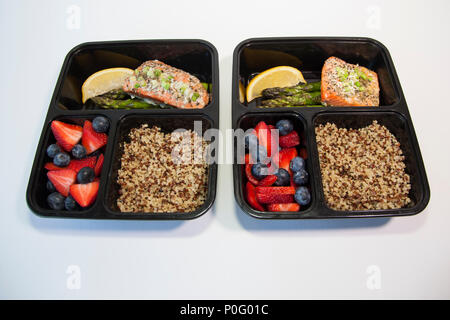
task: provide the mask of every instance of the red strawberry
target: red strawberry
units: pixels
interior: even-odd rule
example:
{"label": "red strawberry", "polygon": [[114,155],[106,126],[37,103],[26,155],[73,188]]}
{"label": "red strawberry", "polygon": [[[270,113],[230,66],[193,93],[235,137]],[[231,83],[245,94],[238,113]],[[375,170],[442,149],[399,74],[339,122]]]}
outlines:
{"label": "red strawberry", "polygon": [[300,148],[299,154],[300,156],[301,157],[306,160],[308,157],[307,151],[306,148]]}
{"label": "red strawberry", "polygon": [[64,169],[66,168],[56,166],[53,162],[47,162],[44,167],[46,169],[50,171],[53,170],[59,170]]}
{"label": "red strawberry", "polygon": [[294,201],[294,196],[290,194],[268,194],[256,193],[256,198],[258,202],[262,204],[281,203],[293,203]]}
{"label": "red strawberry", "polygon": [[83,131],[82,127],[76,125],[70,124],[65,123],[60,121],[54,120],[51,124],[51,128],[54,136],[57,141],[58,145],[62,147],[64,150],[69,151],[79,142],[82,137]]}
{"label": "red strawberry", "polygon": [[79,159],[77,159],[71,160],[67,168],[71,169],[77,172],[84,167],[90,167],[93,169],[95,168],[97,160],[96,157],[88,157],[86,158],[77,160]]}
{"label": "red strawberry", "polygon": [[246,198],[249,205],[256,210],[263,211],[265,211],[261,204],[260,205],[256,199],[255,188],[250,182],[247,182],[246,187]]}
{"label": "red strawberry", "polygon": [[283,148],[295,147],[296,146],[300,144],[300,138],[297,132],[295,131],[291,131],[290,133],[284,136],[280,136],[279,139],[279,145]]}
{"label": "red strawberry", "polygon": [[257,185],[259,181],[253,176],[251,172],[252,164],[246,164],[245,167],[245,171],[247,178],[253,185]]}
{"label": "red strawberry", "polygon": [[274,184],[277,179],[277,176],[273,175],[269,175],[267,176],[258,182],[258,186],[270,186]]}
{"label": "red strawberry", "polygon": [[67,197],[69,194],[69,190],[71,185],[76,182],[76,177],[77,173],[73,170],[69,169],[59,169],[61,170],[48,171],[47,175],[49,179],[53,184],[58,192],[62,194],[63,196]]}
{"label": "red strawberry", "polygon": [[259,143],[266,148],[268,157],[272,156],[272,150],[277,150],[278,148],[277,142],[272,139],[271,132],[270,128],[269,128],[265,122],[261,121],[256,125],[255,130],[256,135],[258,138]]}
{"label": "red strawberry", "polygon": [[279,153],[280,160],[280,164],[279,167],[284,169],[288,171],[291,175],[292,177],[292,173],[289,167],[291,160],[299,154],[295,148],[284,148],[286,149],[282,149]]}
{"label": "red strawberry", "polygon": [[267,194],[287,194],[294,195],[295,193],[295,188],[290,186],[286,186],[280,187],[276,186],[274,187],[268,186],[270,187],[258,186],[256,188],[256,193]]}
{"label": "red strawberry", "polygon": [[296,203],[275,203],[273,204],[269,204],[267,207],[269,212],[270,211],[274,212],[293,211],[299,211],[300,209],[300,205]]}
{"label": "red strawberry", "polygon": [[268,129],[273,130],[277,128],[273,125],[267,125]]}
{"label": "red strawberry", "polygon": [[81,207],[87,207],[93,204],[97,196],[99,187],[99,181],[95,181],[87,184],[73,184],[70,188],[70,194]]}
{"label": "red strawberry", "polygon": [[103,165],[104,159],[104,155],[102,154],[101,153],[97,160],[97,162],[95,166],[94,171],[96,176],[100,176]]}
{"label": "red strawberry", "polygon": [[259,202],[263,204],[278,203],[290,203],[295,201],[293,196],[295,193],[295,187],[263,187],[259,186],[254,189],[256,189],[256,197]]}
{"label": "red strawberry", "polygon": [[95,132],[90,121],[86,120],[83,127],[82,132],[82,144],[85,148],[87,152],[87,154],[89,154],[106,145],[108,136],[104,133],[99,133]]}
{"label": "red strawberry", "polygon": [[245,153],[244,162],[246,164],[250,163],[250,155],[248,152],[246,155]]}

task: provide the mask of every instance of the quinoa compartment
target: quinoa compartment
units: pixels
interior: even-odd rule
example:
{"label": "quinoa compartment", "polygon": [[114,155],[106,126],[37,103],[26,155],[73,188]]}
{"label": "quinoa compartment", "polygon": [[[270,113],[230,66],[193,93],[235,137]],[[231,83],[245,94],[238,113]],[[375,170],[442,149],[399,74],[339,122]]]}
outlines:
{"label": "quinoa compartment", "polygon": [[350,113],[321,113],[315,119],[315,137],[317,148],[317,161],[319,165],[321,176],[321,189],[324,202],[332,211],[358,212],[377,211],[407,211],[414,207],[421,201],[424,192],[419,180],[419,171],[417,167],[417,159],[408,138],[408,125],[404,118],[398,114],[393,112],[374,113],[358,112]]}
{"label": "quinoa compartment", "polygon": [[[131,115],[124,118],[119,125],[118,133],[113,152],[114,161],[110,170],[109,179],[106,193],[105,206],[115,215],[151,216],[157,219],[177,218],[186,219],[193,218],[204,212],[212,203],[214,195],[211,189],[211,178],[216,169],[216,164],[209,165],[204,158],[195,158],[196,161],[184,162],[187,158],[191,158],[200,147],[205,152],[209,143],[202,138],[202,134],[211,127],[211,123],[206,117],[198,116],[186,116],[182,118],[168,115]],[[186,129],[183,133],[172,133],[178,129]],[[201,126],[201,132],[197,132],[196,123]]]}

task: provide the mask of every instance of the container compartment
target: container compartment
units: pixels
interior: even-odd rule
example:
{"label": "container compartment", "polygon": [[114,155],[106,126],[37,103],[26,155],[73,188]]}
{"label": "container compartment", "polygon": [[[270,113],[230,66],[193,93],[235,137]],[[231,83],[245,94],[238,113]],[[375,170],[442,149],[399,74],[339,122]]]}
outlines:
{"label": "container compartment", "polygon": [[[216,55],[215,48],[205,41],[197,40],[144,40],[142,41],[122,41],[91,43],[82,44],[74,48],[66,57],[65,68],[62,72],[61,79],[55,93],[53,104],[64,110],[77,110],[85,108],[81,100],[81,87],[84,81],[92,74],[105,68],[124,67],[135,69],[145,61],[157,59],[165,63],[188,72],[196,76],[203,82],[211,83],[216,80],[214,75],[216,66]],[[213,90],[210,105],[218,91]],[[213,88],[217,84],[213,82]],[[89,106],[89,100],[86,105]]]}
{"label": "container compartment", "polygon": [[[104,183],[105,179],[104,175],[100,176],[100,185],[99,194],[96,200],[92,206],[77,211],[55,210],[51,209],[48,205],[46,199],[49,194],[48,190],[46,188],[48,170],[44,168],[45,163],[52,162],[52,159],[47,155],[46,150],[50,144],[57,143],[51,129],[51,122],[54,120],[58,120],[63,122],[83,126],[84,120],[92,120],[96,115],[86,115],[84,116],[79,115],[75,116],[61,116],[50,120],[44,129],[43,138],[41,145],[37,150],[37,155],[35,161],[35,168],[29,182],[29,189],[27,193],[27,200],[29,205],[38,215],[49,216],[80,217],[86,217],[91,215],[98,202],[101,188]],[[105,160],[104,165],[106,162],[106,150],[112,139],[111,126],[108,135],[108,141],[107,145],[98,150],[105,155]],[[102,170],[102,175],[106,171]]]}
{"label": "container compartment", "polygon": [[[280,38],[250,39],[243,42],[234,51],[237,76],[233,80],[234,92],[238,93],[238,79],[246,85],[257,74],[270,68],[284,65],[298,68],[308,82],[320,80],[322,67],[326,59],[331,56],[335,56],[353,64],[364,66],[378,73],[380,88],[380,106],[392,106],[401,99],[395,84],[395,72],[390,62],[389,54],[386,48],[375,40],[364,38],[322,38]],[[248,104],[256,107],[256,102]],[[236,93],[235,98],[237,102],[239,97]]]}
{"label": "container compartment", "polygon": [[201,135],[207,130],[214,127],[213,122],[209,117],[202,115],[183,115],[181,118],[179,115],[143,114],[130,114],[120,120],[116,133],[108,176],[108,178],[104,200],[104,205],[110,215],[116,218],[143,219],[190,219],[195,218],[203,214],[211,207],[215,197],[217,163],[210,164],[208,168],[207,196],[205,203],[194,211],[183,213],[176,212],[158,213],[145,212],[139,213],[122,213],[117,206],[116,202],[120,187],[116,182],[119,169],[121,165],[121,159],[123,152],[122,144],[129,141],[128,135],[131,129],[148,123],[149,127],[155,126],[160,127],[162,132],[169,133],[179,128],[190,130],[195,130],[194,124],[195,120],[201,123]]}
{"label": "container compartment", "polygon": [[[299,212],[280,212],[258,211],[252,208],[247,202],[245,195],[245,186],[247,179],[245,172],[245,165],[238,162],[238,150],[243,142],[239,138],[234,138],[234,170],[235,196],[238,203],[245,212],[256,218],[273,219],[305,218],[310,216],[311,210],[315,205],[316,198],[315,195],[315,178],[310,157],[308,156],[306,160],[306,168],[309,175],[309,181],[307,186],[310,190],[311,194],[311,203],[307,206],[302,206]],[[291,120],[294,125],[294,130],[298,133],[301,138],[301,144],[296,148],[300,156],[300,149],[306,149],[306,152],[309,153],[309,140],[307,126],[305,119],[298,114],[293,112],[261,112],[257,113],[246,113],[238,120],[236,128],[240,128],[244,131],[255,127],[261,120],[268,124],[275,125],[278,120],[285,119]]]}
{"label": "container compartment", "polygon": [[[416,213],[425,207],[429,199],[429,191],[424,176],[424,172],[418,156],[418,151],[412,141],[414,141],[410,126],[406,118],[399,113],[395,112],[324,112],[317,115],[314,119],[314,128],[320,124],[325,125],[327,122],[336,124],[337,128],[357,129],[365,127],[369,125],[375,120],[381,125],[385,126],[396,138],[399,141],[401,149],[405,158],[404,162],[406,166],[405,172],[410,176],[411,189],[409,195],[411,202],[404,208],[388,210],[341,211],[336,211],[329,208],[326,214],[337,216],[362,215],[371,216],[391,214],[396,214],[400,215]],[[315,140],[315,132],[313,132],[314,142],[312,153],[319,172],[320,168],[317,146]],[[318,185],[318,191],[323,199],[324,198],[321,174],[319,174]],[[324,205],[326,206],[325,200]]]}

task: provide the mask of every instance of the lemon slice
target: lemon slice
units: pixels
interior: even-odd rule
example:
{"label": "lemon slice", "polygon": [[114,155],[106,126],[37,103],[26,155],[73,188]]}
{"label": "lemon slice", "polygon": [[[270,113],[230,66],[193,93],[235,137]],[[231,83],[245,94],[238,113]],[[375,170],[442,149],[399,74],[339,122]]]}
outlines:
{"label": "lemon slice", "polygon": [[293,86],[301,82],[306,83],[306,82],[301,72],[297,69],[293,67],[287,66],[279,66],[264,71],[252,79],[247,87],[246,93],[247,101],[249,102],[254,99],[260,96],[263,90],[267,88],[280,87],[284,87]]}
{"label": "lemon slice", "polygon": [[240,80],[239,82],[239,101],[242,103],[246,102],[245,101],[245,88],[242,82]]}
{"label": "lemon slice", "polygon": [[93,74],[86,79],[82,86],[82,102],[85,103],[89,99],[96,96],[103,94],[112,90],[121,88],[126,78],[133,74],[134,70],[127,68],[110,68],[101,70]]}

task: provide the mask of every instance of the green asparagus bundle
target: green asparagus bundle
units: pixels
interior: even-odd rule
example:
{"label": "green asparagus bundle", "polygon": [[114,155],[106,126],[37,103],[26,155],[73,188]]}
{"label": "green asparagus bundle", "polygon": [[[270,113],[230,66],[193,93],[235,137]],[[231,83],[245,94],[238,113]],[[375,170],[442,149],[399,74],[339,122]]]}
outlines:
{"label": "green asparagus bundle", "polygon": [[279,96],[273,99],[265,100],[261,101],[261,106],[266,107],[277,107],[296,106],[313,105],[317,105],[321,103],[321,95],[320,91],[315,91],[313,92],[304,92],[296,95],[288,96]]}
{"label": "green asparagus bundle", "polygon": [[91,98],[94,104],[99,107],[105,109],[155,109],[160,107],[155,104],[151,104],[144,101],[140,99],[131,99],[129,95],[120,89],[115,89],[117,90],[112,90],[102,95]]}
{"label": "green asparagus bundle", "polygon": [[313,82],[315,83],[300,84],[290,87],[280,87],[268,88],[262,91],[262,95],[264,99],[273,99],[277,98],[281,96],[292,96],[302,94],[306,92],[311,92],[320,91],[321,87],[321,82]]}
{"label": "green asparagus bundle", "polygon": [[91,98],[94,103],[98,106],[104,109],[155,109],[160,107],[155,104],[150,104],[142,100],[138,99],[131,99],[121,100],[108,98],[106,97],[99,96]]}

